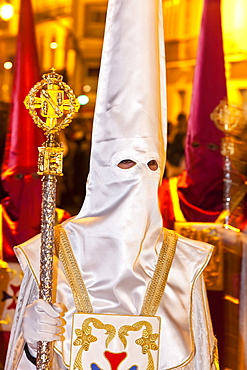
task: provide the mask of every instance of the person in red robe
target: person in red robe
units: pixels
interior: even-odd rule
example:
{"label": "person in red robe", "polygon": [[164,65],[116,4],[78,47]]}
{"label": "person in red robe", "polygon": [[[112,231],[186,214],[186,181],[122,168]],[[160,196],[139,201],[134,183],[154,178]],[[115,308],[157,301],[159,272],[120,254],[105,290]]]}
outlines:
{"label": "person in red robe", "polygon": [[[189,223],[202,223],[215,223],[220,216],[223,210],[224,170],[224,158],[221,152],[221,144],[225,134],[217,128],[210,116],[218,104],[227,97],[224,57],[221,22],[220,0],[205,0],[202,18],[194,78],[192,100],[185,145],[185,169],[181,175],[168,179],[164,179],[159,189],[159,197],[160,209],[162,214],[164,227],[175,229],[178,222]],[[217,291],[208,291],[208,295],[214,329],[219,342],[219,357],[222,361],[224,354],[224,343],[223,290]]]}
{"label": "person in red robe", "polygon": [[224,177],[223,168],[223,157],[221,153],[221,141],[225,134],[218,129],[210,117],[210,115],[218,104],[227,97],[225,70],[221,23],[220,6],[220,0],[205,0],[198,49],[197,60],[195,70],[192,99],[186,139],[185,150],[186,169],[177,179],[176,184],[169,184],[169,180],[164,179],[159,191],[160,206],[165,227],[173,228],[176,216],[174,210],[171,187],[175,187],[178,195],[180,208],[186,221],[207,222],[215,222],[223,209],[223,181]]}

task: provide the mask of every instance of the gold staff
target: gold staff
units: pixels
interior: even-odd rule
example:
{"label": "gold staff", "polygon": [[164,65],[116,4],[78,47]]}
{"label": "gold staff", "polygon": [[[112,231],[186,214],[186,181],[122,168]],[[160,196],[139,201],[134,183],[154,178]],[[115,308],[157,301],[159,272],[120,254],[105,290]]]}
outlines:
{"label": "gold staff", "polygon": [[215,123],[216,127],[225,133],[225,137],[222,139],[221,152],[225,159],[224,162],[224,214],[225,218],[224,220],[225,226],[229,226],[229,221],[232,208],[231,205],[231,190],[232,184],[231,171],[232,167],[231,162],[231,157],[234,153],[235,149],[234,146],[234,142],[230,136],[234,131],[235,135],[241,128],[243,124],[244,119],[242,110],[237,107],[237,106],[229,104],[226,100],[222,100],[216,107],[212,113],[211,113],[210,117]]}
{"label": "gold staff", "polygon": [[[62,81],[63,77],[51,69],[51,72],[43,75],[43,79],[32,88],[24,101],[25,105],[37,126],[43,129],[47,138],[46,142],[39,149],[38,170],[38,174],[42,176],[42,204],[41,227],[41,242],[40,265],[40,280],[39,297],[47,302],[52,303],[53,265],[54,234],[56,199],[56,176],[63,176],[62,171],[63,149],[60,144],[55,141],[56,134],[62,129],[69,125],[75,112],[79,111],[79,104],[75,97],[74,93],[68,85]],[[51,350],[52,346],[50,342],[39,341],[38,345],[36,366],[38,370],[46,370],[51,369]],[[46,118],[45,122],[40,118],[36,110],[40,108],[40,115]]]}

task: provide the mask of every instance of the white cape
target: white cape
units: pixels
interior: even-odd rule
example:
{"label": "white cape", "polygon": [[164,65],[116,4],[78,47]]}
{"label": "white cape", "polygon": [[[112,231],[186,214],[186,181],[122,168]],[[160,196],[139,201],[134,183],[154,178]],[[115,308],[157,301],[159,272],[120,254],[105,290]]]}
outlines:
{"label": "white cape", "polygon": [[[157,313],[162,319],[162,332],[161,336],[159,370],[166,370],[171,369],[202,370],[215,369],[213,362],[215,353],[215,342],[202,273],[210,258],[213,247],[205,243],[192,240],[179,236],[175,256],[169,274],[167,284]],[[12,330],[5,370],[20,370],[35,369],[35,366],[28,362],[23,351],[23,342],[21,326],[25,306],[38,298],[39,262],[37,258],[40,242],[40,238],[36,237],[17,248],[16,252],[22,268],[25,273],[19,297],[15,320]],[[106,289],[90,289],[90,276],[83,276],[95,313],[109,313],[138,315],[147,285],[151,278],[157,258],[156,253],[156,261],[151,261],[146,277],[137,271],[129,275],[127,281],[124,273],[125,265],[122,271],[122,281],[116,277],[116,282]],[[62,265],[57,260],[56,287],[57,302],[63,302],[67,308],[65,315],[66,325],[65,342],[56,342],[52,370],[67,369],[69,365],[71,325],[72,316],[75,311],[72,293],[64,275]],[[80,261],[80,268],[84,271],[88,268]],[[81,257],[76,255],[77,262]],[[94,275],[99,276],[97,271]],[[105,282],[101,282],[103,287]]]}

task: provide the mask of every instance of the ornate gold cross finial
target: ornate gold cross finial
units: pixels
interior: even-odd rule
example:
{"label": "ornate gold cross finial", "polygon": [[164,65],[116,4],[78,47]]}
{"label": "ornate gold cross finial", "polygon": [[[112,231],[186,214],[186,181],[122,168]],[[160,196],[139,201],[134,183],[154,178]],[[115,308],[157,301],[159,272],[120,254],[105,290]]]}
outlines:
{"label": "ornate gold cross finial", "polygon": [[[25,105],[37,126],[43,129],[47,135],[57,132],[69,125],[74,114],[78,111],[80,106],[71,88],[67,84],[62,81],[63,77],[55,72],[53,67],[50,72],[43,75],[43,79],[32,88],[24,101]],[[46,118],[45,122],[39,117],[35,109],[40,108],[40,113],[42,117]],[[67,99],[63,98],[66,93]],[[39,92],[40,97],[36,97]]]}
{"label": "ornate gold cross finial", "polygon": [[[62,81],[63,77],[55,72],[53,67],[50,72],[43,75],[43,79],[32,88],[24,101],[25,105],[37,126],[43,129],[48,138],[45,144],[39,149],[38,174],[43,175],[62,175],[62,157],[63,149],[54,139],[54,135],[67,126],[72,120],[73,115],[79,110],[80,105],[70,87]],[[42,120],[35,109],[40,109],[40,115],[46,119]]]}

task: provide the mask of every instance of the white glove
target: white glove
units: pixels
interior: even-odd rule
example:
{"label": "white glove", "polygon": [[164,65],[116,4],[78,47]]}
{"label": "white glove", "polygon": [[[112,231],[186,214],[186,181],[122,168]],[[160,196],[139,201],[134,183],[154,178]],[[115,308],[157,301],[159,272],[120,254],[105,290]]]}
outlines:
{"label": "white glove", "polygon": [[61,340],[60,334],[61,332],[62,321],[60,317],[60,314],[63,310],[61,306],[57,304],[52,305],[42,299],[38,299],[31,304],[26,307],[22,326],[23,336],[30,349],[32,349],[32,355],[37,349],[37,341],[43,341],[48,342],[56,340]]}

